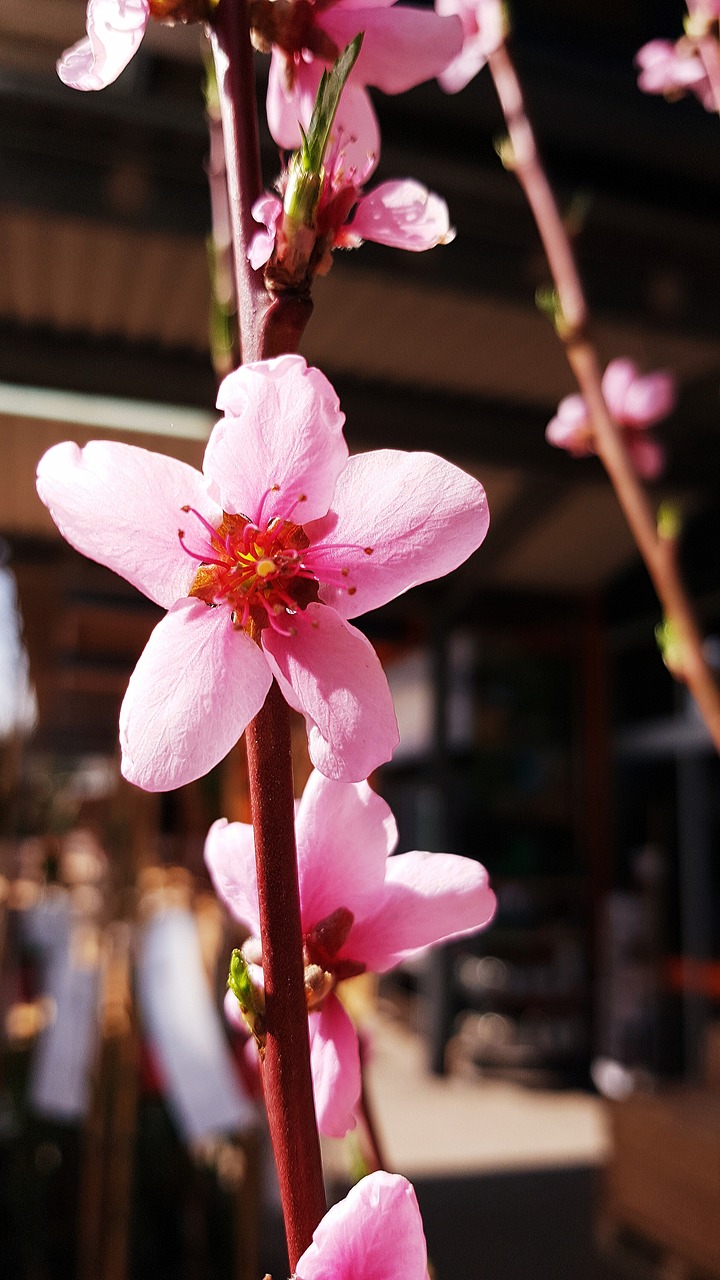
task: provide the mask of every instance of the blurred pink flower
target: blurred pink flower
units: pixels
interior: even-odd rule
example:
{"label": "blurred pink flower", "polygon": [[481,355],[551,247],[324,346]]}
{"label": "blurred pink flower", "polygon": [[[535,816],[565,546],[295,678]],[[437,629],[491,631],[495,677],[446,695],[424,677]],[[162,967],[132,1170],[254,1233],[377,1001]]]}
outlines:
{"label": "blurred pink flower", "polygon": [[414,585],[451,572],[482,542],[489,524],[484,489],[475,479],[435,455],[383,450],[348,457],[338,399],[326,377],[298,356],[286,356],[237,369],[221,384],[217,404],[225,415],[211,432],[201,473],[173,458],[116,442],[64,443],[49,449],[38,466],[38,491],[66,539],[81,552],[116,571],[170,612],[156,627],[131,678],[120,713],[124,776],[147,790],[169,790],[201,776],[222,759],[263,704],[274,675],[288,703],[306,716],[312,761],[329,776],[357,781],[390,756],[397,744],[397,727],[387,682],[371,644],[346,621],[380,605]]}
{"label": "blurred pink flower", "polygon": [[[280,147],[295,151],[301,144],[301,127],[308,127],[322,71],[360,32],[364,33],[363,47],[341,99],[336,124],[346,137],[356,139],[360,162],[369,153],[379,155],[379,131],[375,113],[364,86],[371,85],[389,94],[398,94],[438,75],[460,52],[463,37],[461,23],[454,17],[445,17],[423,8],[395,4],[393,0],[326,0],[325,4],[306,0],[289,8],[286,26],[276,16],[280,10],[271,2],[269,8],[258,2],[251,11],[251,20],[261,41],[272,43],[272,58],[268,82],[267,113],[270,132]],[[266,12],[274,19],[266,37],[263,29]]]}
{"label": "blurred pink flower", "polygon": [[89,0],[86,17],[86,36],[64,52],[57,64],[57,72],[64,84],[79,90],[95,90],[103,88],[112,83],[129,63],[140,44],[150,15],[150,0]]}
{"label": "blurred pink flower", "polygon": [[[333,990],[339,981],[364,971],[383,972],[437,943],[473,933],[490,923],[496,902],[485,870],[477,861],[449,854],[410,852],[391,857],[398,838],[395,820],[386,803],[364,782],[351,785],[330,781],[315,770],[308,781],[296,815],[297,848],[315,1102],[320,1131],[330,1136],[342,1136],[355,1124],[353,1112],[360,1095],[360,1068],[357,1033]],[[259,915],[252,826],[221,820],[212,825],[205,845],[205,859],[217,891],[234,916],[253,933],[246,959],[255,965],[259,956]]]}
{"label": "blurred pink flower", "polygon": [[638,87],[647,93],[678,97],[691,90],[708,111],[716,110],[715,96],[699,51],[693,42],[683,39],[674,44],[668,40],[656,39],[643,46],[636,55],[635,62],[639,70]]}
{"label": "blurred pink flower", "polygon": [[404,1177],[380,1171],[369,1175],[352,1187],[345,1199],[331,1207],[313,1234],[313,1241],[297,1262],[293,1280],[428,1280],[427,1251],[421,1216],[413,1187]]}
{"label": "blurred pink flower", "polygon": [[457,15],[461,19],[463,30],[463,45],[460,52],[437,78],[445,92],[454,93],[463,89],[485,65],[489,57],[502,43],[505,37],[505,21],[502,0],[435,0],[435,12],[443,16]]}
{"label": "blurred pink flower", "polygon": [[[663,370],[642,376],[636,365],[630,359],[615,359],[608,364],[602,380],[602,389],[608,409],[622,430],[630,456],[639,475],[648,480],[654,480],[661,474],[665,461],[663,446],[647,436],[647,430],[667,416],[675,406],[676,388],[673,376]],[[576,457],[588,456],[595,453],[593,435],[584,399],[579,395],[571,395],[560,402],[556,415],[545,430],[548,443],[566,450]]]}

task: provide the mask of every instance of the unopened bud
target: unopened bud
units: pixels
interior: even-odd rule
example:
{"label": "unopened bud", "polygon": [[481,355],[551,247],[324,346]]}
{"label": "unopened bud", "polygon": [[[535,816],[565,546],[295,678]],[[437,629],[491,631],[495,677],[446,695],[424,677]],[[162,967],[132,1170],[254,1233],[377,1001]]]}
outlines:
{"label": "unopened bud", "polygon": [[684,669],[681,637],[677,625],[665,617],[662,622],[655,627],[655,638],[664,663],[668,670],[677,677],[681,677]]}
{"label": "unopened bud", "polygon": [[334,976],[316,964],[307,964],[304,971],[304,981],[307,1005],[309,1011],[319,1008],[334,986]]}
{"label": "unopened bud", "polygon": [[510,172],[514,171],[516,164],[516,159],[512,141],[506,134],[495,139],[493,145],[498,156],[505,169]]}
{"label": "unopened bud", "polygon": [[670,502],[665,502],[660,505],[657,515],[657,531],[660,538],[667,541],[677,541],[682,531],[682,516],[677,505]]}
{"label": "unopened bud", "polygon": [[264,1052],[266,1032],[264,1001],[264,993],[252,980],[247,960],[240,950],[235,949],[232,953],[228,981],[228,986],[237,1000],[241,1011],[251,1033],[255,1039],[261,1054]]}

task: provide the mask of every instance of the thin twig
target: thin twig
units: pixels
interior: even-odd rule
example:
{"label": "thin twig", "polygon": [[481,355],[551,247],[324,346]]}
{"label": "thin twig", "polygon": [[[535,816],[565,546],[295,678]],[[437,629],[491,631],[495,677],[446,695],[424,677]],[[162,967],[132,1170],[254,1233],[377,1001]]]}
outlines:
{"label": "thin twig", "polygon": [[632,466],[617,425],[608,410],[601,388],[601,370],[596,350],[588,336],[588,309],[569,238],[538,154],[534,134],[526,112],[521,86],[506,45],[502,45],[490,56],[489,65],[506,122],[512,150],[512,166],[531,207],[548,260],[560,304],[560,327],[567,357],[585,400],[594,435],[595,449],[604,466],[646,566],[666,616],[676,631],[681,665],[673,667],[673,674],[685,682],[695,699],[715,745],[720,752],[720,689],[705,659],[702,638],[680,574],[674,547],[658,533],[654,511]]}
{"label": "thin twig", "polygon": [[705,70],[712,93],[716,112],[720,113],[720,49],[717,38],[711,34],[706,34],[697,40],[696,46]]}
{"label": "thin twig", "polygon": [[252,208],[262,191],[262,185],[253,52],[249,36],[247,0],[220,0],[213,20],[211,40],[216,72],[225,150],[230,216],[233,237],[240,340],[243,363],[269,358],[296,350],[312,312],[312,300],[290,292],[273,295],[266,289],[262,271],[253,269],[248,258],[249,245],[258,227],[252,216]]}
{"label": "thin twig", "polygon": [[371,1172],[382,1171],[391,1172],[391,1168],[384,1153],[376,1121],[374,1108],[371,1101],[367,1085],[367,1050],[362,1034],[360,1034],[359,1041],[361,1080],[361,1092],[359,1106],[359,1110],[369,1148]]}
{"label": "thin twig", "polygon": [[265,316],[271,301],[265,289],[262,273],[252,269],[247,254],[255,226],[252,216],[252,207],[262,191],[262,180],[256,103],[253,52],[250,41],[246,0],[219,0],[211,31],[211,43],[215,65],[225,150],[229,208],[234,248],[236,285],[242,356],[244,362],[262,359],[262,339]]}

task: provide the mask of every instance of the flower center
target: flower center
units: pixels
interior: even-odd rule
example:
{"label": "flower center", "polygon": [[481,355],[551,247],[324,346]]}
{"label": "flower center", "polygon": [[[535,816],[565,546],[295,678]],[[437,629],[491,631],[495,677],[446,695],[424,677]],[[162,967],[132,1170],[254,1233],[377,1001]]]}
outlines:
{"label": "flower center", "polygon": [[366,967],[364,963],[347,958],[338,959],[338,954],[349,936],[354,920],[354,914],[346,907],[340,907],[317,923],[304,935],[304,966],[306,998],[309,1011],[320,1009],[327,996],[341,980],[364,973]]}
{"label": "flower center", "polygon": [[149,10],[152,17],[157,20],[172,23],[178,21],[186,23],[203,22],[209,21],[216,6],[218,0],[149,0]]}
{"label": "flower center", "polygon": [[287,519],[271,518],[262,529],[242,515],[223,513],[222,523],[215,529],[193,508],[188,506],[181,509],[198,519],[210,544],[198,552],[186,545],[184,528],[177,531],[184,552],[201,563],[188,594],[210,605],[228,604],[231,609],[233,625],[239,629],[260,629],[269,625],[283,634],[292,634],[279,625],[282,615],[292,615],[318,598],[318,583],[315,573],[303,562],[303,553],[309,546],[309,540],[301,527]]}
{"label": "flower center", "polygon": [[[328,0],[274,0],[250,0],[249,19],[253,44],[261,52],[269,52],[273,45],[280,48],[291,58],[306,49],[316,56],[331,62],[337,58],[339,50],[330,37],[315,24],[315,14],[327,6]],[[286,70],[288,78],[292,80],[293,69],[291,63]]]}
{"label": "flower center", "polygon": [[[347,907],[340,907],[317,923],[303,937],[304,983],[308,1012],[319,1010],[327,997],[340,981],[363,973],[366,969],[365,963],[346,958],[338,958],[338,954],[348,937],[354,921],[354,914]],[[248,965],[262,967],[262,952],[260,939],[250,937],[242,947],[243,957]]]}

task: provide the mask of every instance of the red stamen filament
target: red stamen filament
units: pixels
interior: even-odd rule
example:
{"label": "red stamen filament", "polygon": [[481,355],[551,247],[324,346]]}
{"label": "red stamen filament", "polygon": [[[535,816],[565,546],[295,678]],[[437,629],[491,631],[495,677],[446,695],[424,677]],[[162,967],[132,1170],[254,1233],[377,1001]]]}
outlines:
{"label": "red stamen filament", "polygon": [[[285,515],[269,517],[264,530],[261,526],[262,512],[269,496],[279,490],[275,484],[262,497],[258,522],[251,522],[244,516],[224,513],[221,525],[214,529],[199,511],[188,506],[182,509],[197,518],[209,537],[209,546],[202,552],[186,547],[184,529],[177,530],[184,552],[200,565],[190,592],[210,605],[228,604],[233,612],[233,625],[245,629],[254,618],[255,625],[268,625],[279,634],[289,636],[296,634],[296,626],[286,631],[278,621],[282,616],[296,618],[317,595],[300,583],[324,583],[354,595],[355,589],[348,581],[351,572],[349,566],[315,564],[315,559],[344,549],[372,554],[372,549],[349,544],[311,548],[301,544],[307,540],[302,527],[289,519],[299,504],[306,501],[306,495],[300,493]],[[258,609],[262,611],[260,618],[253,611]]]}

